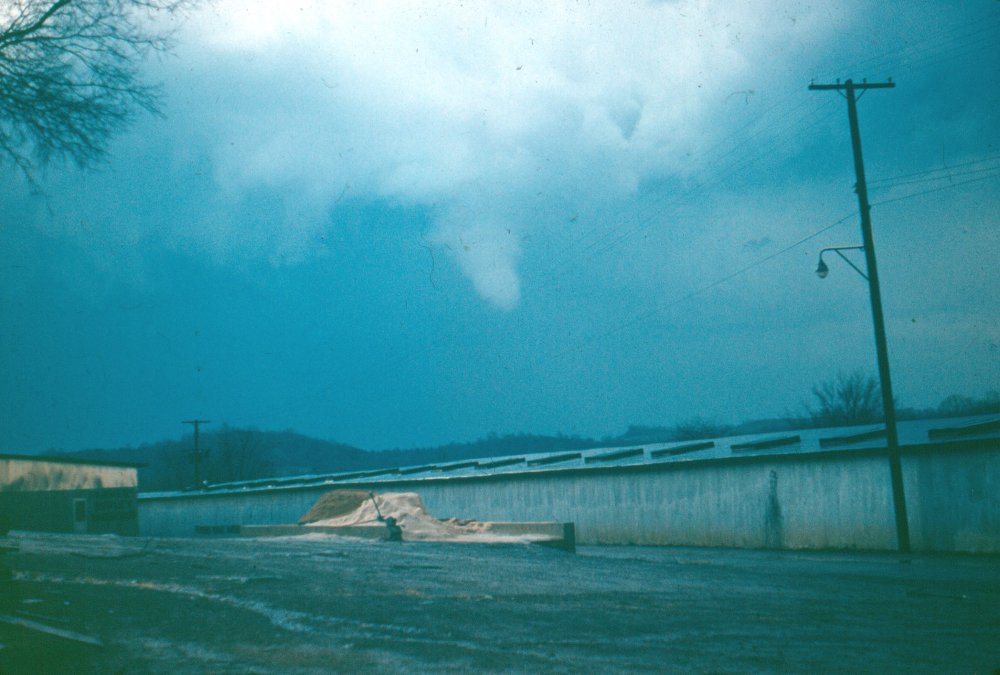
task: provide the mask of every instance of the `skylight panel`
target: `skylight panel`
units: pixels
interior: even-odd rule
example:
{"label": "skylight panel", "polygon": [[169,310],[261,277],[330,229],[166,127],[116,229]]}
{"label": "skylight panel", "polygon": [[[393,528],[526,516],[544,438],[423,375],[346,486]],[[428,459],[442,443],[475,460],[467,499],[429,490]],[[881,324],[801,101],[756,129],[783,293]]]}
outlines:
{"label": "skylight panel", "polygon": [[821,438],[819,441],[820,447],[824,448],[842,446],[885,437],[886,433],[885,428],[880,428],[875,430],[849,435]]}
{"label": "skylight panel", "polygon": [[758,450],[763,450],[792,445],[801,443],[801,439],[799,435],[775,438],[745,443],[735,444],[731,446],[731,451]]}
{"label": "skylight panel", "polygon": [[644,448],[634,448],[632,449],[619,450],[598,455],[592,455],[585,458],[585,463],[591,463],[611,461],[644,455]]}
{"label": "skylight panel", "polygon": [[715,447],[715,441],[706,441],[656,450],[650,452],[650,457],[655,458],[685,454]]}

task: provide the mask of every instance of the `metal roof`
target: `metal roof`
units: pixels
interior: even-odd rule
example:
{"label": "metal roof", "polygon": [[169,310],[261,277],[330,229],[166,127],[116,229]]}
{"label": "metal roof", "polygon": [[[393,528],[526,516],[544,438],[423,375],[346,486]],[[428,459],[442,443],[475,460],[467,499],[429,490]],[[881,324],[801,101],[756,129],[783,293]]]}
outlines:
{"label": "metal roof", "polygon": [[[301,488],[421,479],[437,479],[589,469],[668,464],[752,456],[769,457],[786,457],[790,455],[875,450],[886,447],[884,425],[865,425],[852,427],[818,428],[737,436],[715,439],[594,448],[585,450],[513,455],[470,460],[358,471],[267,478],[210,485],[204,490],[167,493],[147,493],[148,498],[175,495],[239,493],[250,491],[286,488]],[[973,417],[901,421],[897,424],[900,447],[930,446],[982,439],[1000,440],[1000,414]]]}

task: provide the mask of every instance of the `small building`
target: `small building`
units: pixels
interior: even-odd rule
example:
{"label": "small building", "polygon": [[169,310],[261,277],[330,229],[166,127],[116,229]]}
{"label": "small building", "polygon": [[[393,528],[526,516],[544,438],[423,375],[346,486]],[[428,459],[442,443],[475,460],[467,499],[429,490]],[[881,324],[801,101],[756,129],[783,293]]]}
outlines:
{"label": "small building", "polygon": [[53,532],[108,533],[138,535],[137,476],[138,464],[75,459],[63,457],[0,454],[0,529],[9,529]]}

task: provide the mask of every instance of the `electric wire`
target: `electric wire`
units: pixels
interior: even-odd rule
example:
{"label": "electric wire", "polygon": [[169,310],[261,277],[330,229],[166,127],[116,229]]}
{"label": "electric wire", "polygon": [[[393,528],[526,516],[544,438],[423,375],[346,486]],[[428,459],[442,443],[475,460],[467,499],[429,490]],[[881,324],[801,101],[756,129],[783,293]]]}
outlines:
{"label": "electric wire", "polygon": [[945,30],[937,32],[934,37],[903,47],[855,62],[848,70],[856,71],[864,68],[873,69],[883,69],[887,67],[906,67],[905,59],[912,56],[926,61],[933,50],[951,49],[968,44],[970,37],[992,30],[996,27],[988,22],[996,22],[1000,15],[996,10],[991,10],[974,18]]}
{"label": "electric wire", "polygon": [[576,352],[598,340],[610,337],[630,328],[654,316],[706,293],[729,281],[769,262],[797,248],[803,244],[829,231],[857,215],[857,210],[773,253],[769,254],[693,290],[681,296],[655,306],[619,324],[615,328],[596,334],[584,339],[574,346],[564,349],[552,357],[557,358]]}
{"label": "electric wire", "polygon": [[897,197],[886,199],[871,203],[871,207],[907,200],[921,196],[946,190],[957,188],[962,186],[997,178],[1000,178],[1000,171],[989,175],[937,187]]}
{"label": "electric wire", "polygon": [[[829,100],[813,105],[789,123],[788,118],[810,104],[805,100],[772,120],[761,120],[759,128],[747,138],[742,139],[720,157],[728,157],[734,154],[737,148],[744,146],[763,133],[773,131],[774,139],[770,143],[758,146],[748,153],[738,154],[728,162],[720,162],[721,158],[713,160],[700,172],[707,176],[695,182],[683,192],[660,196],[647,202],[627,217],[618,219],[616,225],[599,237],[583,247],[576,257],[564,261],[549,275],[551,283],[546,287],[556,290],[568,270],[582,264],[589,264],[597,258],[610,252],[634,236],[647,230],[653,224],[661,221],[670,210],[695,201],[699,195],[704,195],[713,187],[724,184],[734,176],[744,174],[764,157],[775,152],[777,145],[792,142],[784,132],[793,127],[800,127],[805,120],[812,118],[813,122],[798,131],[797,136],[828,119],[835,113]],[[818,115],[825,108],[831,108],[826,114]],[[754,123],[743,126],[744,130]]]}
{"label": "electric wire", "polygon": [[[921,56],[915,63],[919,66],[928,66],[979,50],[980,46],[991,44],[993,25],[983,25],[982,19],[975,19],[948,31],[944,36],[925,41],[919,49],[909,47],[889,52],[886,56],[895,56],[904,62],[915,56]],[[990,171],[989,175],[976,178],[877,202],[883,204],[909,199],[925,194],[993,178],[994,167],[950,174],[952,178],[963,175],[970,175]],[[618,237],[595,252],[599,254],[606,253],[631,236],[647,227],[658,214],[653,214],[638,221],[635,226],[620,233]],[[899,177],[877,181],[876,189],[881,190],[915,183],[949,179],[948,174],[910,182],[900,181]],[[720,183],[740,170],[743,166],[735,165],[715,177]],[[948,166],[927,173],[949,172]],[[988,158],[967,163],[973,165],[991,160]],[[747,142],[761,132],[759,131],[737,145]],[[747,167],[756,161],[756,157],[747,161]],[[969,37],[977,37],[970,48]],[[693,192],[708,185],[700,183]],[[861,64],[873,62],[876,59],[867,59]],[[997,13],[991,13],[988,18],[996,18]],[[641,315],[636,319],[640,321],[646,316]],[[818,119],[809,128],[819,123]],[[735,151],[735,147],[725,156]],[[625,325],[635,325],[629,321]],[[921,175],[921,171],[913,175]],[[883,56],[882,61],[888,61]]]}
{"label": "electric wire", "polygon": [[[835,112],[832,98],[812,107],[791,121],[787,121],[809,104],[804,100],[788,109],[788,101],[798,94],[791,91],[758,116],[722,138],[700,156],[705,165],[700,172],[705,178],[695,182],[680,194],[660,195],[637,204],[630,214],[616,220],[614,226],[604,229],[601,222],[570,240],[570,245],[559,248],[560,260],[548,268],[546,294],[559,291],[564,277],[573,268],[610,252],[632,237],[667,217],[669,211],[691,202],[733,176],[745,172],[780,145],[795,142],[784,133],[799,126],[797,137],[829,119]],[[995,11],[956,26],[923,41],[857,62],[847,68],[853,72],[865,67],[897,70],[897,74],[925,69],[989,47],[999,14]],[[609,331],[576,342],[551,358],[575,352],[603,337],[619,333],[655,315],[699,296],[792,250],[851,218],[854,212],[782,249],[751,263],[679,297],[640,312]],[[869,188],[879,190],[994,171],[995,166],[954,173],[953,169],[982,164],[995,158],[988,157],[959,164],[872,181]],[[1000,174],[991,174],[876,202],[872,206],[887,204],[990,179]],[[769,131],[775,132],[767,143],[750,145]],[[802,129],[803,121],[811,118],[812,122]],[[740,152],[749,146],[751,151]],[[771,117],[779,109],[781,114]]]}
{"label": "electric wire", "polygon": [[1000,171],[1000,165],[997,166],[985,167],[963,171],[953,172],[946,173],[942,175],[932,176],[903,181],[890,182],[874,187],[869,186],[869,190],[877,190],[881,191],[903,186],[951,180],[957,177],[980,174],[987,172],[995,172]]}
{"label": "electric wire", "polygon": [[[562,248],[563,261],[555,267],[552,275],[556,281],[561,280],[566,270],[582,263],[589,263],[596,257],[609,252],[649,227],[664,215],[655,211],[676,206],[696,197],[701,192],[749,168],[769,152],[770,148],[759,148],[750,159],[738,157],[731,165],[719,166],[725,158],[737,153],[739,148],[751,142],[775,124],[777,120],[765,124],[736,143],[708,165],[717,169],[711,178],[700,182],[668,202],[647,203],[630,217],[619,219],[617,224],[583,246],[582,252],[576,255],[566,255],[569,251]],[[933,65],[992,45],[994,25],[986,20],[995,20],[1000,14],[991,11],[985,15],[953,27],[921,42],[857,62],[848,69],[854,70],[869,64],[893,64],[906,70]],[[713,149],[741,134],[755,125],[756,120],[748,123],[716,144]],[[577,244],[601,228],[598,224],[583,237],[577,240]],[[783,119],[801,108],[803,103],[778,118]],[[809,129],[824,121],[814,120]],[[779,105],[775,104],[765,114]]]}
{"label": "electric wire", "polygon": [[872,180],[867,181],[869,188],[885,183],[889,183],[901,180],[942,172],[947,172],[952,170],[1000,160],[1000,153],[955,164],[949,164],[934,168]]}

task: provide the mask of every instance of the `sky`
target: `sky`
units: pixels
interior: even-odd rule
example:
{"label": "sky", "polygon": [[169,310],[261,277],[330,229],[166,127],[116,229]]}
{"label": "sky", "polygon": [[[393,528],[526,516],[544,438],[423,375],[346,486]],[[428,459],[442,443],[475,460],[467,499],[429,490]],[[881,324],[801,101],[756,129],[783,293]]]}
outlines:
{"label": "sky", "polygon": [[697,417],[722,423],[803,413],[815,384],[855,370],[877,372],[867,283],[833,253],[824,281],[814,274],[820,249],[861,242],[846,100],[835,91],[808,91],[810,82],[894,81],[896,88],[867,90],[857,101],[894,387],[900,406],[934,406],[950,394],[978,396],[1000,388],[1000,118],[1000,2],[798,2],[790,1],[273,3],[219,0],[196,9],[177,26],[175,49],[142,65],[145,79],[163,84],[162,116],[144,116],[111,141],[106,162],[91,169],[52,163],[33,189],[11,165],[0,167],[0,452],[32,452],[136,445],[190,433],[182,419],[298,432],[374,450],[470,440],[494,432],[614,436],[631,424],[668,425]]}

